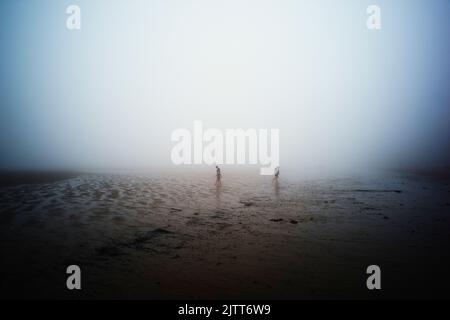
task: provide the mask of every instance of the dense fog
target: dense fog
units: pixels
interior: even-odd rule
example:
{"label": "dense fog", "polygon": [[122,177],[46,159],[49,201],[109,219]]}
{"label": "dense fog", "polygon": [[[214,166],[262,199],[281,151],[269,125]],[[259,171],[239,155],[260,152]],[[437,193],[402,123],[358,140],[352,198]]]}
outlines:
{"label": "dense fog", "polygon": [[450,165],[450,58],[450,3],[444,0],[422,1],[376,1],[381,10],[381,30],[369,30],[366,25],[368,1],[251,1],[247,0],[157,1],[75,0],[81,11],[81,30],[67,30],[66,3],[51,1],[15,1],[0,3],[0,38],[2,45],[0,64],[0,169],[31,168],[143,168],[171,166],[172,132],[183,127],[193,132],[194,121],[201,121],[205,129],[279,129],[280,166],[292,170],[352,170],[356,168],[429,168]]}

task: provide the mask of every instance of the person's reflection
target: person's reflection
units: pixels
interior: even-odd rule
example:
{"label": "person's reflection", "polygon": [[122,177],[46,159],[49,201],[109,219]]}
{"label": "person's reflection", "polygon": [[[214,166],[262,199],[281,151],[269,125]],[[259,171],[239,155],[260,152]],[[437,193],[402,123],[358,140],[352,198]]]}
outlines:
{"label": "person's reflection", "polygon": [[273,181],[274,191],[277,198],[278,198],[280,189],[279,183],[278,179],[276,179]]}
{"label": "person's reflection", "polygon": [[216,199],[220,200],[220,199],[222,192],[222,187],[221,185],[217,185],[215,191],[216,195]]}

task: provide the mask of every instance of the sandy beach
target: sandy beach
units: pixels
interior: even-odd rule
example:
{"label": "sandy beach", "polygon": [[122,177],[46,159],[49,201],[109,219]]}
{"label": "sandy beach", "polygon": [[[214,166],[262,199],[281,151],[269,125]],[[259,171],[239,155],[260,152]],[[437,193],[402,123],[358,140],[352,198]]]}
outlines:
{"label": "sandy beach", "polygon": [[[282,176],[277,184],[271,178],[243,172],[224,172],[223,187],[214,187],[214,172],[204,171],[195,172],[179,171],[154,173],[86,174],[64,177],[53,182],[2,186],[0,190],[0,250],[1,258],[0,285],[2,297],[33,298],[87,298],[202,299],[241,298],[252,299],[349,298],[420,298],[448,297],[446,272],[450,266],[449,181],[401,173],[390,173],[334,179],[289,179]],[[383,275],[382,290],[374,293],[367,290],[365,268],[371,264],[380,265]],[[77,292],[65,289],[66,267],[72,263],[82,268],[82,290]]]}

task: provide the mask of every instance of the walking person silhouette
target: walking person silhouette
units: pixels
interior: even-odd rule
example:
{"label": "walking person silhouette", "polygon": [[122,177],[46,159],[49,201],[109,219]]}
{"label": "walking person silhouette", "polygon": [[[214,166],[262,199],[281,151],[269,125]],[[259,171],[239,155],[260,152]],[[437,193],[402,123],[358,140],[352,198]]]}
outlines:
{"label": "walking person silhouette", "polygon": [[219,187],[222,185],[221,180],[222,174],[221,176],[221,171],[219,167],[219,166],[216,165],[216,180],[215,184],[218,188]]}
{"label": "walking person silhouette", "polygon": [[280,175],[280,171],[279,167],[276,167],[275,170],[274,174],[273,181],[278,181],[279,175]]}

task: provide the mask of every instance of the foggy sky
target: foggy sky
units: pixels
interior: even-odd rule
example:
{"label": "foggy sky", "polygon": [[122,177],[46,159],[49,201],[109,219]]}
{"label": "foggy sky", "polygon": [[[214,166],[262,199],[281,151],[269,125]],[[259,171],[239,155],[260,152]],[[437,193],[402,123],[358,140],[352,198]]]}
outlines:
{"label": "foggy sky", "polygon": [[[311,168],[371,167],[424,167],[450,165],[450,60],[450,2],[443,0],[421,1],[329,1],[206,0],[122,1],[116,0],[34,1],[12,0],[0,3],[0,108],[0,168],[156,167],[170,165],[171,133],[178,128],[192,129],[193,121],[201,120],[206,128],[280,129],[280,163],[282,167]],[[77,31],[66,30],[66,7],[70,4],[80,5],[82,15],[82,29]],[[381,6],[382,30],[376,31],[366,29],[366,7],[372,4]]]}

